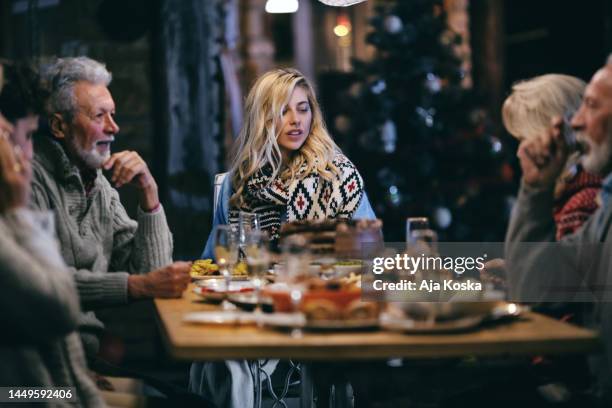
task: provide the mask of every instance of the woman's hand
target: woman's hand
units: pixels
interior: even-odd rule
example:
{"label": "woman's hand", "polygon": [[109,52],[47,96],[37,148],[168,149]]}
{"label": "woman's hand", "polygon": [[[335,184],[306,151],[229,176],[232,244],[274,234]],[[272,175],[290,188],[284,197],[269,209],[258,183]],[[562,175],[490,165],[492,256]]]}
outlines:
{"label": "woman's hand", "polygon": [[0,127],[0,214],[3,214],[10,210],[26,206],[29,197],[30,191],[31,167],[29,162],[24,157],[20,149],[12,144],[8,137],[8,132]]}
{"label": "woman's hand", "polygon": [[563,132],[563,122],[561,118],[554,118],[551,122],[551,126],[542,135],[524,140],[519,146],[517,153],[523,173],[523,179],[525,183],[533,187],[542,188],[552,188],[560,175],[566,163],[568,155],[568,149]]}

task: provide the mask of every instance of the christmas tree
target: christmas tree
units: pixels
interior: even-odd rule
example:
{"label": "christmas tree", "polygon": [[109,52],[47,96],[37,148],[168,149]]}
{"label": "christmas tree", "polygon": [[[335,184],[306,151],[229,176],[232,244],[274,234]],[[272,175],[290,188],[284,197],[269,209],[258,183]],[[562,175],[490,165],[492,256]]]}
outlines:
{"label": "christmas tree", "polygon": [[515,189],[513,171],[508,159],[512,152],[492,130],[485,110],[479,107],[474,93],[461,84],[465,75],[454,49],[462,38],[448,28],[442,0],[413,0],[391,2],[378,7],[370,23],[373,29],[365,40],[376,47],[376,56],[370,62],[354,61],[353,81],[342,96],[343,103],[334,106],[334,114],[329,122],[343,149],[358,167],[364,178],[368,195],[379,218],[383,219],[386,241],[404,241],[404,219],[409,216],[427,216],[443,241],[503,241],[511,201],[510,195]]}

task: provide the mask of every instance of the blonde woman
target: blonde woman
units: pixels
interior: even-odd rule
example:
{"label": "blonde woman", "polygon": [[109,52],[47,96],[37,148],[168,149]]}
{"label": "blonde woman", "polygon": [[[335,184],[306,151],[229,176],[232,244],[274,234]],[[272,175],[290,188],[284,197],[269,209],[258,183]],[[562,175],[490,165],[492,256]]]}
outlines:
{"label": "blonde woman", "polygon": [[[327,131],[312,85],[298,70],[285,68],[269,71],[257,80],[248,95],[246,100],[244,125],[234,145],[234,157],[229,174],[221,187],[219,204],[215,210],[213,225],[237,223],[240,210],[259,214],[262,229],[266,230],[272,241],[277,241],[281,222],[309,219],[344,218],[375,218],[374,214],[363,188],[363,180],[354,165],[344,156]],[[202,257],[212,257],[212,237],[210,235]]]}
{"label": "blonde woman", "polygon": [[[273,242],[278,240],[281,223],[295,220],[337,218],[376,218],[364,191],[362,178],[353,164],[344,156],[327,131],[312,84],[296,69],[276,69],[266,73],[255,82],[246,99],[244,124],[234,146],[234,158],[228,175],[221,186],[218,204],[214,214],[212,232],[217,225],[237,223],[240,210],[259,214],[261,228],[267,232]],[[217,405],[228,407],[252,407],[254,403],[252,368],[244,361],[228,361],[219,363],[193,363],[190,373],[190,391],[212,398]],[[213,235],[210,233],[202,258],[213,258]],[[275,368],[277,360],[270,360],[263,368],[270,374]]]}
{"label": "blonde woman", "polygon": [[[507,131],[521,141],[535,137],[546,131],[550,126],[553,117],[563,117],[567,124],[580,106],[586,83],[580,79],[572,76],[557,74],[548,74],[519,82],[513,86],[511,95],[504,102],[502,110],[503,121]],[[577,160],[578,152],[569,157],[565,171],[557,182],[555,190],[555,202],[553,214],[557,229],[556,236],[557,240],[566,235],[572,233],[580,227],[598,207],[596,200],[597,195],[601,187],[601,177],[588,173],[582,169]],[[573,138],[573,130],[567,125],[565,131],[569,133],[569,137]]]}

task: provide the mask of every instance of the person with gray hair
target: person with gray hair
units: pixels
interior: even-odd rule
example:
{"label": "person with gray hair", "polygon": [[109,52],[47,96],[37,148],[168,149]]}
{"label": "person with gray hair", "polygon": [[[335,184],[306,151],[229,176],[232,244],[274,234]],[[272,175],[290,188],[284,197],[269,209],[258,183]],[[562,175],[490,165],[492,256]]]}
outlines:
{"label": "person with gray hair", "polygon": [[[535,138],[547,130],[553,117],[563,117],[565,127],[580,106],[586,85],[584,81],[573,76],[558,74],[547,74],[518,82],[512,86],[512,91],[503,104],[502,111],[503,122],[508,132],[521,141]],[[601,177],[584,171],[579,161],[579,151],[569,155],[564,170],[556,182],[555,187],[553,214],[556,226],[556,240],[577,230],[597,209],[596,197],[601,187]],[[576,141],[574,132],[568,125],[565,130],[569,141]]]}
{"label": "person with gray hair", "polygon": [[[172,262],[172,238],[163,209],[159,201],[157,185],[145,162],[135,151],[122,151],[111,154],[111,146],[119,129],[115,121],[115,104],[107,87],[112,77],[103,64],[86,57],[58,59],[46,69],[46,81],[50,88],[50,98],[47,105],[50,135],[36,139],[33,166],[32,205],[37,209],[54,211],[62,256],[73,272],[83,311],[79,319],[79,329],[88,360],[94,363],[99,350],[100,338],[105,325],[94,314],[96,309],[126,304],[132,300],[159,297],[181,297],[190,280],[188,262]],[[136,222],[129,218],[121,202],[116,188],[128,185],[134,187],[138,193],[139,203]],[[110,172],[110,182],[102,173],[102,168]]]}
{"label": "person with gray hair", "polygon": [[591,306],[585,316],[589,325],[599,330],[602,337],[603,351],[589,360],[597,382],[593,388],[594,396],[603,407],[612,404],[612,293],[608,287],[612,276],[612,129],[612,58],[608,58],[607,64],[595,73],[586,88],[580,107],[571,120],[571,125],[576,134],[576,141],[582,153],[578,161],[586,171],[604,177],[601,191],[598,197],[599,207],[582,227],[572,234],[566,235],[556,244],[551,244],[555,236],[555,224],[551,212],[554,200],[554,187],[566,164],[570,151],[566,140],[562,118],[558,117],[554,119],[548,129],[535,137],[521,141],[517,154],[523,173],[517,202],[513,209],[505,243],[510,293],[514,300],[534,302],[589,301]]}

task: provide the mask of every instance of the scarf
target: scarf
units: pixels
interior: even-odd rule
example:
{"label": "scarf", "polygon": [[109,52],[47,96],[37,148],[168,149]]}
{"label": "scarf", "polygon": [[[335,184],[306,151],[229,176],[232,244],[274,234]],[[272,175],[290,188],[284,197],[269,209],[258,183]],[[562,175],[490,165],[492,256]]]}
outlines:
{"label": "scarf", "polygon": [[[237,226],[240,211],[252,212],[258,214],[261,229],[267,232],[273,245],[278,242],[282,213],[286,210],[287,222],[298,220],[319,220],[339,218],[350,219],[358,208],[363,195],[363,180],[354,165],[344,155],[337,153],[332,162],[339,169],[339,174],[330,181],[323,179],[315,171],[303,177],[297,177],[291,180],[284,181],[279,178],[272,179],[272,167],[267,165],[247,179],[243,191],[243,205],[239,208],[229,208],[229,223]],[[305,169],[304,164],[298,173],[302,175]]]}

